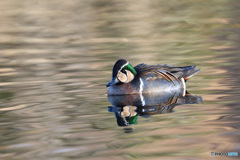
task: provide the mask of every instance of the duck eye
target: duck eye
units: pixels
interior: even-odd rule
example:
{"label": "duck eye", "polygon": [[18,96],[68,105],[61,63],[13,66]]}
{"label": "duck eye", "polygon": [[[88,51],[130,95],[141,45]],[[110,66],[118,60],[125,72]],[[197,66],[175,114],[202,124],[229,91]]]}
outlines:
{"label": "duck eye", "polygon": [[122,69],[121,72],[125,74],[126,74],[126,70],[124,69]]}

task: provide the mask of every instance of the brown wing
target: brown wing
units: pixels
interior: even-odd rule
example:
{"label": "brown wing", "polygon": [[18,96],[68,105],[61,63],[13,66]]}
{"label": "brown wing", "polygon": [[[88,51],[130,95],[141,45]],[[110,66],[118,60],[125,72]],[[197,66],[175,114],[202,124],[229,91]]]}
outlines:
{"label": "brown wing", "polygon": [[145,72],[152,72],[160,70],[165,70],[175,67],[170,65],[164,65],[166,64],[162,65],[158,64],[160,65],[148,65],[143,63],[141,64],[140,64],[134,67],[135,70],[140,74],[141,74]]}
{"label": "brown wing", "polygon": [[163,75],[168,76],[164,79],[172,78],[175,79],[175,78],[179,79],[184,78],[186,80],[188,79],[199,71],[201,69],[195,70],[195,66],[178,67],[176,66],[164,64],[162,65],[148,65],[143,63],[134,67],[138,75],[142,75],[147,72],[160,72],[160,74],[165,74]]}

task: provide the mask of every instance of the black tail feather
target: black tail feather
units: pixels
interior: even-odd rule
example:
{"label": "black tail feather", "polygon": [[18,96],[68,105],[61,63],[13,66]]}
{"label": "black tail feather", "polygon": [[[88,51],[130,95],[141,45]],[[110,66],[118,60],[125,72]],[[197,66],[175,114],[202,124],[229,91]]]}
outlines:
{"label": "black tail feather", "polygon": [[186,75],[183,76],[185,77],[183,77],[185,81],[186,81],[198,72],[201,70],[199,69],[195,70],[194,68],[195,68],[195,65],[194,67],[193,69],[188,71]]}

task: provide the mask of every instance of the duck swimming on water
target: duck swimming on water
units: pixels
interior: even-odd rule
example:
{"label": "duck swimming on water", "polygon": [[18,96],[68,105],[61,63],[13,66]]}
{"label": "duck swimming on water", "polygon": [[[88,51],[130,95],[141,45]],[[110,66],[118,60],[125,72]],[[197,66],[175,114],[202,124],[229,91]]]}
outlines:
{"label": "duck swimming on water", "polygon": [[182,92],[183,97],[186,92],[186,81],[201,69],[195,69],[195,66],[179,67],[165,64],[161,65],[148,65],[143,63],[133,67],[127,60],[123,59],[119,59],[115,64],[113,68],[112,75],[112,80],[107,84],[108,90],[107,94],[110,96],[113,95],[117,95],[140,94],[146,94],[163,92]]}

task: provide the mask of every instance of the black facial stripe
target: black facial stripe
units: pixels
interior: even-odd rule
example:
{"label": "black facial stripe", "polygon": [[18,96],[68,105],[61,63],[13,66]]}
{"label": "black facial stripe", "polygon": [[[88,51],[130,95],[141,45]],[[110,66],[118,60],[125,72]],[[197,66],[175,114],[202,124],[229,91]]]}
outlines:
{"label": "black facial stripe", "polygon": [[125,69],[122,69],[121,72],[125,74],[127,74]]}

